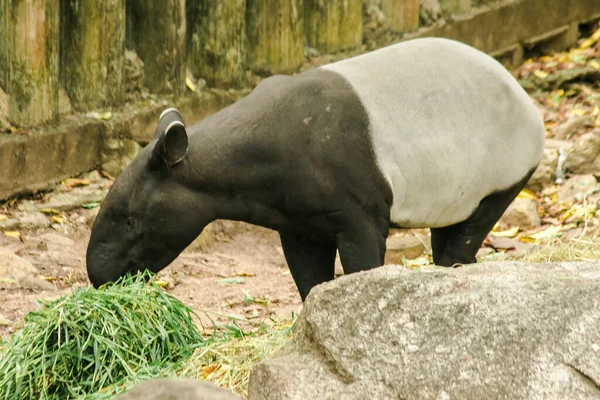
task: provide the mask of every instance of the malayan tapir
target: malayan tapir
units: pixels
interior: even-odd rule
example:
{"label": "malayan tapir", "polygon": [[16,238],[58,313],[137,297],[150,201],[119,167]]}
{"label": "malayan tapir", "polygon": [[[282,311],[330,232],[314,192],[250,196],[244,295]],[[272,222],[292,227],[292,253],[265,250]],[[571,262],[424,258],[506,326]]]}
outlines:
{"label": "malayan tapir", "polygon": [[276,230],[280,236],[283,252],[303,301],[314,285],[333,279],[336,249],[346,274],[383,265],[389,227],[431,227],[432,254],[435,265],[446,266],[476,262],[475,255],[489,231],[528,181],[541,159],[545,134],[540,112],[512,75],[497,60],[466,44],[442,38],[423,38],[406,41],[291,76],[273,76],[263,80],[248,96],[188,128],[177,109],[166,109],[160,116],[154,138],[124,170],[106,196],[93,227],[87,253],[87,268],[90,281],[96,287],[128,273],[146,269],[157,272],[169,265],[214,219],[243,221]]}

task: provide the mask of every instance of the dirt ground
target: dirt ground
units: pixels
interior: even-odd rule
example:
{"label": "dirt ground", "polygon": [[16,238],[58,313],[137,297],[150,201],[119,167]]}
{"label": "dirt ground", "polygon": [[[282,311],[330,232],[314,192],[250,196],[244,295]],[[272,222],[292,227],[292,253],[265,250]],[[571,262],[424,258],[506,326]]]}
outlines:
{"label": "dirt ground", "polygon": [[[249,318],[263,318],[270,315],[279,318],[289,318],[292,312],[298,312],[301,308],[301,301],[286,265],[276,232],[247,224],[229,221],[218,221],[217,241],[205,249],[186,249],[159,277],[168,284],[168,291],[206,319],[205,310],[215,321],[225,321],[224,315],[237,315]],[[6,282],[0,282],[0,314],[4,319],[4,323],[0,323],[0,336],[8,337],[21,326],[25,314],[36,309],[36,299],[54,298],[65,294],[74,288],[88,285],[85,267],[85,253],[91,231],[87,224],[95,210],[80,209],[61,213],[62,222],[46,228],[29,231],[20,229],[21,237],[15,238],[0,234],[0,247],[14,252],[37,268],[40,277],[52,285],[35,285],[25,288]],[[219,283],[218,279],[233,278],[244,281],[240,283]],[[243,300],[249,295],[255,297],[255,301],[249,302]],[[266,300],[270,305],[266,308],[257,304]]]}

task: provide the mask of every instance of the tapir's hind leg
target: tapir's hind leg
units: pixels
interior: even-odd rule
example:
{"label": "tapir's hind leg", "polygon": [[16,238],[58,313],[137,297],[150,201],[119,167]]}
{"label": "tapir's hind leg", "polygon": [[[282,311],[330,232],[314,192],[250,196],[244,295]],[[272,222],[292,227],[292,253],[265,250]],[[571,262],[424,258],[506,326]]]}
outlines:
{"label": "tapir's hind leg", "polygon": [[533,173],[532,170],[524,179],[506,190],[494,193],[484,198],[471,216],[463,222],[443,228],[432,228],[431,233],[433,258],[436,265],[445,266],[451,266],[455,264],[467,264],[476,262],[476,254],[485,238],[492,228],[525,185]]}
{"label": "tapir's hind leg", "polygon": [[318,243],[293,234],[287,233],[279,232],[280,237],[284,254],[293,278],[299,291],[302,300],[303,302],[312,288],[318,284],[334,279],[336,248],[335,243]]}

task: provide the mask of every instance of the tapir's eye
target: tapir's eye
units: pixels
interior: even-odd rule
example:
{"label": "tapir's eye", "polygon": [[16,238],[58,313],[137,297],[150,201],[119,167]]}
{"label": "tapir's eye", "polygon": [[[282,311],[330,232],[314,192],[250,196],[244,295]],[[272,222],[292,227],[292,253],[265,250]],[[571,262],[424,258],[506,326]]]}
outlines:
{"label": "tapir's eye", "polygon": [[132,218],[128,218],[127,221],[127,228],[130,232],[131,231],[135,228],[135,220]]}

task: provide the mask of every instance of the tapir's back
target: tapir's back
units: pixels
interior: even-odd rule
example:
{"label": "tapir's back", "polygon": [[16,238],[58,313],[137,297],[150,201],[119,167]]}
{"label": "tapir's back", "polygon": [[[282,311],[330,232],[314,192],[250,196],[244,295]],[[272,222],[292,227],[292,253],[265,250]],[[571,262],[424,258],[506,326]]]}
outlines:
{"label": "tapir's back", "polygon": [[471,214],[482,198],[489,194],[509,187],[525,177],[539,163],[543,149],[544,128],[540,113],[526,93],[504,67],[492,58],[480,51],[455,41],[437,38],[409,40],[363,55],[320,67],[343,75],[353,87],[369,115],[369,131],[379,167],[391,186],[394,196],[391,218],[395,224],[408,227],[425,226],[429,227],[446,226],[463,220]]}

